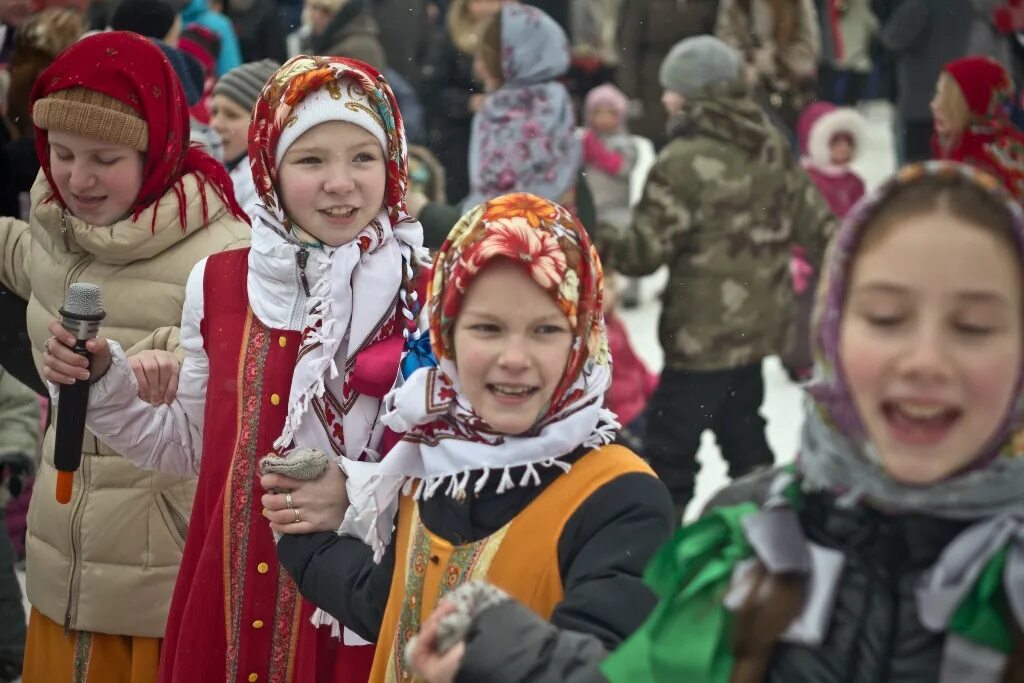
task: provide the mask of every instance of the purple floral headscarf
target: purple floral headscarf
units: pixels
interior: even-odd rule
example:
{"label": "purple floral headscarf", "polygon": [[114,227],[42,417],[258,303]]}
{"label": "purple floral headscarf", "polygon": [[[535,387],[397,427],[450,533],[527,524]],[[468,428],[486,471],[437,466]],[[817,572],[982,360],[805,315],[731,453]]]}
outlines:
{"label": "purple floral headscarf", "polygon": [[580,164],[581,148],[575,134],[576,122],[570,97],[564,85],[555,79],[567,73],[570,61],[568,38],[559,25],[545,13],[531,6],[508,3],[501,8],[501,33],[503,82],[500,88],[488,96],[484,105],[474,118],[469,159],[471,190],[463,205],[464,211],[497,196],[514,192],[531,193],[562,204],[571,204],[569,193],[574,188]]}
{"label": "purple floral headscarf", "polygon": [[[808,388],[820,416],[842,435],[855,441],[863,441],[865,431],[844,376],[839,357],[842,315],[848,291],[851,265],[860,245],[864,227],[875,214],[881,203],[900,187],[926,176],[959,175],[998,198],[1012,214],[1020,259],[1024,263],[1024,210],[1003,190],[997,178],[969,166],[953,162],[933,161],[905,167],[851,210],[831,244],[822,269],[823,279],[818,291],[812,328],[815,357],[815,375]],[[1024,376],[1018,380],[1016,404],[1008,413],[1001,427],[979,457],[991,456],[1008,450],[1024,455],[1024,439],[1018,438],[1024,430]],[[1007,439],[1012,432],[1016,438]]]}

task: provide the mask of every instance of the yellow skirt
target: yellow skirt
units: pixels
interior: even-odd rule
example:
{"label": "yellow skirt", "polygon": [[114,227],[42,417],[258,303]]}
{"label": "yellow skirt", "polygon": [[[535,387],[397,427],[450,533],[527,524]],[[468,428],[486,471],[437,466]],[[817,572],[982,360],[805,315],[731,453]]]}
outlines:
{"label": "yellow skirt", "polygon": [[63,626],[49,619],[33,607],[29,618],[22,682],[27,683],[153,683],[157,680],[161,639],[125,636],[72,630],[66,636]]}

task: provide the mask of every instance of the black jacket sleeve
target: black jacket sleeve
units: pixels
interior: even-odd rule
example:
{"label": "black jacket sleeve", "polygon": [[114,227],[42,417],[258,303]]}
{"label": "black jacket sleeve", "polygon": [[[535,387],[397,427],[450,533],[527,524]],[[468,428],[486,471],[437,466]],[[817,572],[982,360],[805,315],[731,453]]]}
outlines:
{"label": "black jacket sleeve", "polygon": [[557,627],[594,635],[609,649],[613,649],[640,626],[656,604],[656,597],[642,581],[642,574],[652,556],[671,536],[675,528],[675,511],[668,492],[661,480],[647,474],[633,473],[618,478],[600,488],[581,505],[566,524],[559,543],[559,562],[564,588],[564,597],[553,613],[551,623]]}
{"label": "black jacket sleeve", "polygon": [[674,509],[666,487],[655,477],[639,473],[622,476],[599,489],[580,506],[565,526],[559,544],[559,561],[564,587],[564,597],[547,623],[513,600],[479,614],[466,636],[466,652],[456,678],[457,683],[595,683],[604,681],[597,668],[606,655],[639,628],[656,604],[656,597],[641,580],[642,573],[653,554],[669,538],[675,528]]}
{"label": "black jacket sleeve", "polygon": [[277,545],[277,553],[280,562],[293,576],[302,595],[363,638],[375,643],[378,637],[391,586],[395,559],[394,543],[390,544],[380,564],[374,563],[371,548],[360,540],[327,532],[305,535],[283,535]]}
{"label": "black jacket sleeve", "polygon": [[596,636],[560,629],[545,621],[517,601],[509,600],[483,612],[475,619],[466,636],[467,649],[455,679],[455,683],[472,683],[485,681],[493,683],[604,683],[606,679],[600,674],[598,667],[608,654]]}

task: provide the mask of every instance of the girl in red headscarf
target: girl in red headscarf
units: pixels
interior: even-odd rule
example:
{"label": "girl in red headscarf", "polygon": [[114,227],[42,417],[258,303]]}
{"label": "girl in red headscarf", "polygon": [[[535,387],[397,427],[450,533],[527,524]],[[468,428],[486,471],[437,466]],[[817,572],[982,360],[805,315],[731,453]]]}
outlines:
{"label": "girl in red headscarf", "polygon": [[[260,202],[254,211],[251,248],[212,256],[197,265],[188,281],[181,335],[184,357],[173,398],[158,408],[141,401],[121,351],[112,345],[113,365],[93,389],[106,400],[90,401],[87,424],[142,468],[200,477],[164,642],[160,680],[177,683],[239,681],[365,683],[375,649],[302,599],[292,578],[276,561],[274,534],[347,533],[345,463],[375,463],[397,438],[382,425],[383,398],[396,381],[405,338],[417,329],[418,296],[413,285],[422,254],[422,228],[406,212],[407,165],[403,125],[392,91],[380,74],[361,62],[340,58],[298,56],[272,74],[255,105],[249,136],[249,158]],[[104,354],[104,342],[98,339],[94,351]]]}
{"label": "girl in red headscarf", "polygon": [[945,66],[938,80],[936,94],[931,103],[934,121],[933,156],[937,159],[963,162],[992,174],[999,178],[1014,197],[1020,200],[1024,197],[1024,134],[1009,120],[1014,88],[1006,69],[998,62],[988,57],[972,56],[952,61]]}
{"label": "girl in red headscarf", "polygon": [[[134,33],[110,32],[83,39],[63,52],[35,82],[30,105],[41,172],[32,189],[29,223],[5,217],[0,228],[0,283],[28,301],[27,322],[38,368],[53,360],[67,373],[46,377],[64,383],[88,380],[89,369],[65,361],[79,357],[64,346],[68,333],[52,323],[64,301],[66,287],[73,282],[91,282],[103,288],[104,332],[126,350],[128,371],[145,381],[158,353],[177,351],[186,280],[195,263],[210,254],[247,242],[250,227],[234,200],[230,178],[216,161],[189,145],[186,100],[178,79],[160,48]],[[192,477],[140,472],[108,443],[86,431],[80,468],[74,476],[69,505],[55,501],[54,432],[49,430],[27,524],[28,598],[32,605],[25,658],[24,681],[150,682],[155,678],[168,605],[178,571],[195,486]],[[103,371],[102,359],[94,360],[93,375]]]}

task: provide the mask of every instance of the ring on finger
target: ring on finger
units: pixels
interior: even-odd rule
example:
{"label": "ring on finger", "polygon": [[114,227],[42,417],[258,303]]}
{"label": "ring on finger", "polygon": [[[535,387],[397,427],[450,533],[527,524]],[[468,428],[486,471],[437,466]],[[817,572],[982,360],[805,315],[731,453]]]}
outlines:
{"label": "ring on finger", "polygon": [[299,510],[296,508],[292,508],[293,514],[294,514],[294,518],[293,523],[299,523],[301,520]]}
{"label": "ring on finger", "polygon": [[292,494],[290,491],[285,493],[285,503],[287,508],[293,510],[295,509],[293,503]]}
{"label": "ring on finger", "polygon": [[56,338],[55,336],[51,336],[45,340],[43,346],[43,354],[46,355],[50,353],[50,345]]}

